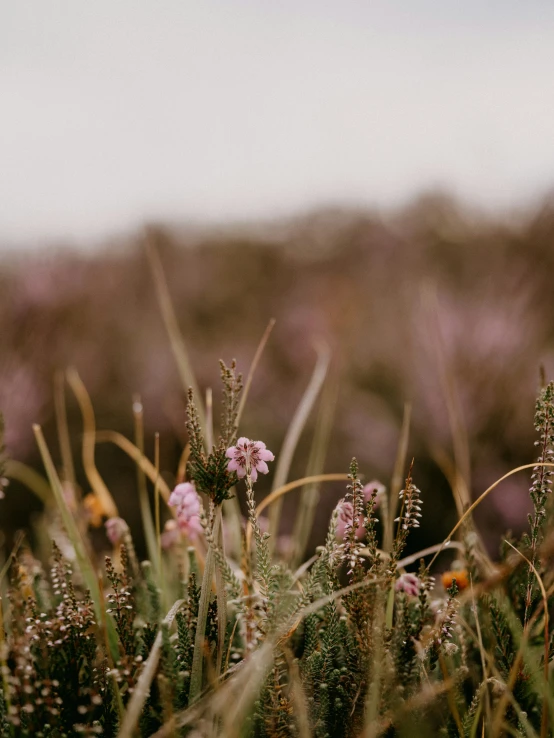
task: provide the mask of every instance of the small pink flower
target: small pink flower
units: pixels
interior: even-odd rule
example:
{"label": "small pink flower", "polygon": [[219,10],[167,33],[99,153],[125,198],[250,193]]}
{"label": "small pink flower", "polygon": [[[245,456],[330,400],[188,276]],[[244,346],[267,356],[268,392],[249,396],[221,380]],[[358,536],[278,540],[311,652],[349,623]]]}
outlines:
{"label": "small pink flower", "polygon": [[190,510],[194,515],[199,509],[199,502],[197,493],[194,484],[187,482],[178,484],[172,492],[167,503],[172,507],[176,507],[178,514],[182,511],[184,512]]}
{"label": "small pink flower", "polygon": [[203,531],[200,519],[201,502],[199,497],[193,484],[186,482],[177,485],[171,494],[168,501],[169,505],[176,508],[177,521],[179,528],[188,538],[193,539],[197,538]]}
{"label": "small pink flower", "polygon": [[108,519],[105,523],[106,534],[109,540],[112,544],[114,546],[121,544],[125,536],[129,530],[127,523],[121,517],[113,517]]}
{"label": "small pink flower", "polygon": [[164,530],[161,535],[161,545],[164,550],[168,550],[178,543],[181,537],[178,524],[176,520],[170,519],[165,523]]}
{"label": "small pink flower", "polygon": [[192,540],[198,539],[204,531],[199,515],[191,515],[190,517],[178,516],[177,521],[181,532],[185,534],[186,537]]}
{"label": "small pink flower", "polygon": [[[353,506],[350,501],[342,500],[337,504],[338,514],[336,533],[336,537],[340,540],[344,539],[347,527],[352,524],[353,512]],[[362,537],[364,532],[363,520],[356,533],[357,537]]]}
{"label": "small pink flower", "polygon": [[[352,524],[353,507],[351,501],[341,500],[337,505],[339,512],[336,531],[336,535],[339,540],[343,540],[347,526]],[[364,485],[363,492],[364,502],[368,503],[372,496],[374,490],[377,490],[376,500],[375,502],[374,511],[378,509],[381,500],[386,491],[386,487],[376,480]],[[356,534],[357,538],[361,539],[366,535],[363,516],[359,522]]]}
{"label": "small pink flower", "polygon": [[419,593],[420,581],[416,575],[409,573],[404,573],[396,580],[395,589],[398,592],[402,591],[408,595],[416,597]]}
{"label": "small pink flower", "polygon": [[237,445],[227,449],[226,455],[230,460],[227,466],[227,471],[232,472],[236,472],[239,478],[243,478],[249,474],[253,483],[257,481],[258,472],[267,474],[269,470],[266,461],[274,461],[274,454],[268,450],[263,442],[259,441],[252,441],[246,437],[242,437],[237,440]]}

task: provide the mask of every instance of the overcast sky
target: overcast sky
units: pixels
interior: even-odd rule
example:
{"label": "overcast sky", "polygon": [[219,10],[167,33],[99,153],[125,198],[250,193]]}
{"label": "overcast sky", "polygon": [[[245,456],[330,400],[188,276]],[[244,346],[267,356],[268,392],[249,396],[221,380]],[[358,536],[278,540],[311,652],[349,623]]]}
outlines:
{"label": "overcast sky", "polygon": [[422,190],[442,186],[481,206],[509,207],[530,201],[554,185],[554,3],[550,0],[333,0],[57,0],[0,0],[0,246],[64,237],[86,241],[131,228],[148,219],[194,220],[261,217],[334,202],[387,206],[400,203]]}

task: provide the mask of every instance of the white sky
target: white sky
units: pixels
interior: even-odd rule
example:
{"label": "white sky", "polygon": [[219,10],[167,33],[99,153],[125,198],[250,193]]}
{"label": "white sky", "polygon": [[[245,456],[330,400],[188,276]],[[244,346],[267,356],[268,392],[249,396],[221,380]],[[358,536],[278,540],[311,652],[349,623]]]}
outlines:
{"label": "white sky", "polygon": [[145,219],[193,220],[262,217],[333,202],[389,206],[396,204],[425,189],[442,186],[481,206],[509,207],[538,196],[554,185],[554,3],[549,0],[265,0],[0,0],[0,247],[63,236],[84,241],[140,225]]}

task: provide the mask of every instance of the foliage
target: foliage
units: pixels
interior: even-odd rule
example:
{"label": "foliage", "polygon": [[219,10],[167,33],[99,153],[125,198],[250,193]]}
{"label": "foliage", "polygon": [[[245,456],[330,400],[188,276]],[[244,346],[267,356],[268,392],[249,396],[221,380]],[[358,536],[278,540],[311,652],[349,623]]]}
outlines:
{"label": "foliage", "polygon": [[[542,389],[535,414],[541,454],[533,472],[531,529],[517,549],[509,543],[503,546],[500,563],[494,565],[485,554],[468,514],[460,531],[458,566],[448,573],[448,589],[436,584],[424,555],[403,558],[411,530],[419,526],[423,493],[416,487],[417,463],[411,463],[401,492],[397,531],[391,550],[383,551],[380,509],[394,509],[390,499],[366,496],[356,458],[350,462],[346,495],[333,512],[324,545],[297,571],[290,570],[286,553],[271,554],[257,509],[252,479],[246,477],[247,515],[241,535],[242,549],[235,557],[225,552],[225,529],[239,522],[219,509],[238,478],[227,471],[225,452],[236,440],[241,377],[222,363],[223,409],[219,441],[209,449],[193,398],[189,395],[189,476],[210,506],[202,515],[205,536],[188,549],[186,539],[175,540],[155,567],[146,560],[139,568],[131,564],[127,540],[105,559],[100,604],[86,588],[70,538],[56,519],[49,574],[27,545],[22,544],[7,566],[8,591],[2,599],[0,714],[0,734],[7,737],[168,735],[345,738],[360,736],[552,736],[554,723],[554,648],[548,616],[554,610],[553,527],[550,481],[554,434],[554,383]],[[337,522],[345,504],[353,513],[341,539],[337,534]],[[71,510],[84,536],[78,504]],[[210,560],[215,576],[199,576]],[[94,561],[94,552],[86,537],[86,553]],[[190,685],[198,680],[198,694]]]}

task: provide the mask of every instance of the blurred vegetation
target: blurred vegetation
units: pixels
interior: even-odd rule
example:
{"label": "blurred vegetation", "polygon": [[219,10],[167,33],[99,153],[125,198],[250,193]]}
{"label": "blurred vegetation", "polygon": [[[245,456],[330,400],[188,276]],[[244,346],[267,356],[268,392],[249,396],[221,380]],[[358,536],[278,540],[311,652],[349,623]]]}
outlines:
{"label": "blurred vegetation", "polygon": [[[549,377],[554,375],[554,244],[554,205],[551,201],[516,217],[492,218],[473,213],[445,197],[433,194],[388,217],[361,211],[324,210],[262,226],[199,229],[156,226],[87,254],[61,245],[30,255],[4,256],[0,280],[0,408],[5,416],[7,456],[41,468],[30,425],[41,422],[56,464],[60,465],[54,407],[55,375],[75,366],[91,397],[98,429],[114,429],[133,439],[133,396],[140,395],[143,404],[147,455],[153,459],[153,433],[160,432],[161,469],[175,469],[186,440],[185,419],[186,391],[181,382],[159,306],[145,244],[150,243],[160,256],[174,308],[202,392],[212,386],[218,400],[217,358],[236,358],[239,370],[246,374],[270,318],[277,320],[257,370],[241,425],[242,433],[263,439],[278,455],[281,439],[310,379],[321,343],[328,345],[333,359],[323,393],[330,407],[336,394],[324,471],[342,471],[355,454],[365,475],[390,485],[406,401],[411,403],[410,457],[416,456],[418,481],[429,502],[421,528],[412,535],[414,549],[445,534],[457,518],[450,487],[454,457],[473,498],[509,468],[533,459],[533,411],[541,364]],[[494,553],[504,528],[523,529],[530,506],[526,481],[515,476],[478,509],[476,519]],[[131,523],[137,515],[135,466],[115,445],[98,444],[96,463],[124,518]],[[1,505],[2,527],[10,541],[41,503],[15,480]],[[84,494],[90,489],[80,464],[82,421],[76,398],[68,391],[66,399],[75,471]],[[330,512],[343,489],[328,485],[318,509],[311,544],[322,541]],[[304,476],[317,410],[312,412],[292,463],[290,479]],[[285,500],[282,533],[292,530],[295,500],[292,494]],[[264,479],[259,490],[269,490]]]}

